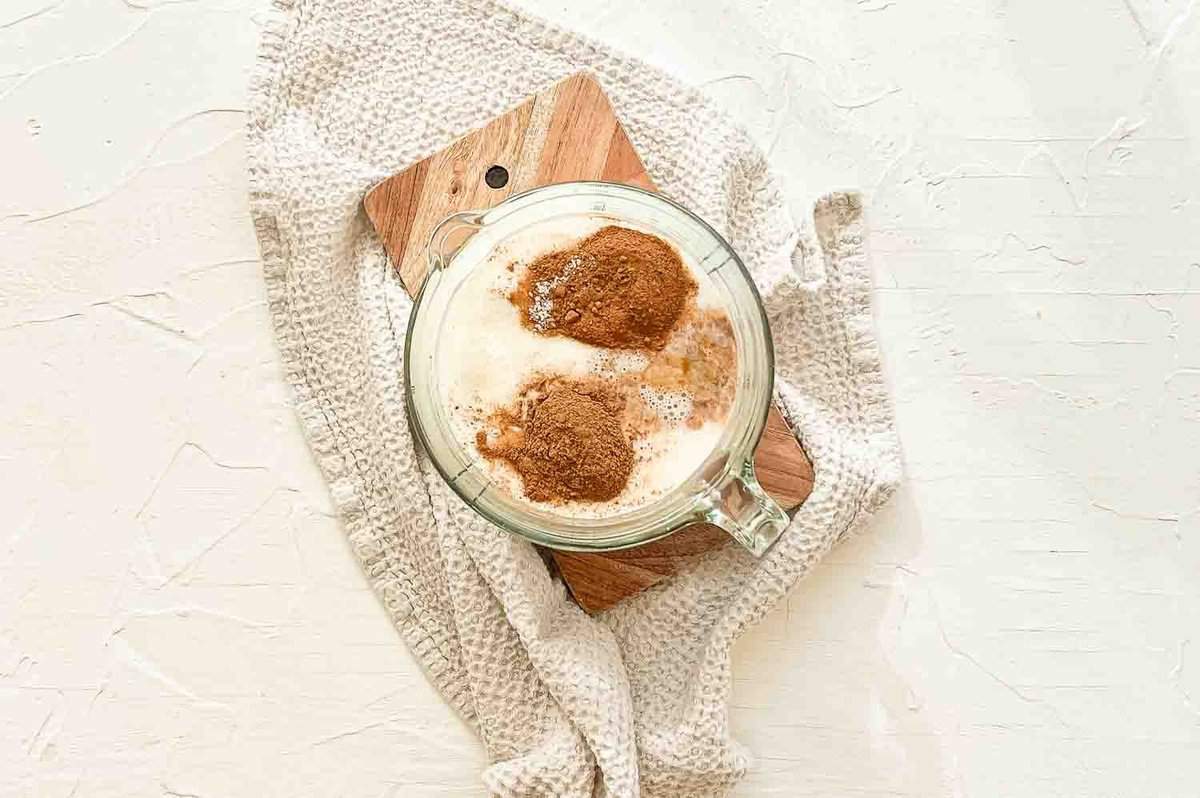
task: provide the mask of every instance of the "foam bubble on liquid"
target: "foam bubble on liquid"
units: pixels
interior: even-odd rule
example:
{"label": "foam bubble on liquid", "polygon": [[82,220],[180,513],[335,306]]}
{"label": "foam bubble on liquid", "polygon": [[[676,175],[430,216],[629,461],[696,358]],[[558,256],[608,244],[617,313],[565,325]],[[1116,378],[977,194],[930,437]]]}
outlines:
{"label": "foam bubble on liquid", "polygon": [[649,357],[643,352],[637,351],[622,351],[613,357],[612,366],[613,371],[618,374],[628,374],[637,373],[643,370],[649,365],[650,361]]}
{"label": "foam bubble on liquid", "polygon": [[637,350],[612,352],[591,346],[594,351],[588,361],[588,370],[592,375],[602,378],[611,378],[640,373],[650,365],[651,359],[646,353]]}
{"label": "foam bubble on liquid", "polygon": [[692,396],[689,392],[680,390],[674,391],[657,389],[648,385],[642,385],[639,389],[639,394],[644,403],[665,423],[669,425],[681,424],[692,414],[693,406]]}

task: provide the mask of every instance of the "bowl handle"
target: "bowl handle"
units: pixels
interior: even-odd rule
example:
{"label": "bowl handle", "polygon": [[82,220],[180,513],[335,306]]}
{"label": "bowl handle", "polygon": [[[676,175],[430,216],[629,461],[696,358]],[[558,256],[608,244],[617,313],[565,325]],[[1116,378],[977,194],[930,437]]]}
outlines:
{"label": "bowl handle", "polygon": [[744,461],[740,470],[731,469],[708,495],[702,519],[722,529],[755,556],[760,558],[776,542],[789,523],[788,517],[779,505],[763,490],[756,477],[753,461]]}
{"label": "bowl handle", "polygon": [[437,224],[430,236],[427,251],[430,271],[443,270],[447,267],[454,256],[477,231],[483,227],[483,214],[475,211],[465,211],[450,215]]}

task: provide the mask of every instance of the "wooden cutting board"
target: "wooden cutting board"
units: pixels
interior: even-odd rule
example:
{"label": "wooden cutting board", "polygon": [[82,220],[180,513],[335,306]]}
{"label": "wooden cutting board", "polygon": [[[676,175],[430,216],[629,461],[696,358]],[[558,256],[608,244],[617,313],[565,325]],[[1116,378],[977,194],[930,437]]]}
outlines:
{"label": "wooden cutting board", "polygon": [[[655,189],[599,84],[589,75],[579,74],[566,79],[440,151],[373,187],[364,198],[364,207],[409,294],[416,296],[427,271],[426,246],[434,226],[451,213],[493,207],[512,195],[541,185],[578,180],[603,180]],[[588,611],[600,611],[671,576],[691,559],[721,546],[735,545],[725,533],[710,525],[696,524],[657,542],[617,552],[599,553],[550,552],[575,599]],[[767,492],[789,511],[800,505],[812,491],[813,467],[777,409],[773,407],[755,458],[759,480]]]}

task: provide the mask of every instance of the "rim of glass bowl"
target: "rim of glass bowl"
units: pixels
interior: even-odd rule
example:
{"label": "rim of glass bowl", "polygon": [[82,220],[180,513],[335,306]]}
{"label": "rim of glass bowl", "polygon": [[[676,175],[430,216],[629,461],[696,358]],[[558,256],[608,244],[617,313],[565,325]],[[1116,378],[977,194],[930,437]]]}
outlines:
{"label": "rim of glass bowl", "polygon": [[[734,325],[738,354],[738,383],[725,431],[703,462],[675,489],[643,507],[603,518],[573,518],[551,513],[513,499],[490,480],[477,458],[452,434],[435,379],[422,386],[429,407],[421,408],[412,376],[417,325],[425,322],[440,328],[446,317],[426,321],[431,297],[444,277],[442,270],[430,269],[411,309],[405,344],[404,374],[406,403],[411,426],[440,476],[465,502],[486,519],[508,531],[547,547],[578,551],[614,550],[652,542],[692,522],[703,520],[706,509],[704,498],[732,472],[751,462],[767,418],[774,390],[774,346],[765,311],[755,283],[732,246],[707,222],[669,197],[638,187],[600,181],[576,181],[534,188],[515,195],[479,214],[481,230],[524,213],[530,216],[491,244],[495,246],[527,225],[546,222],[554,216],[532,212],[539,204],[574,200],[626,200],[674,213],[712,239],[714,253],[723,249],[727,257],[708,273],[733,266],[751,301],[749,308],[739,303],[728,286],[718,285]],[[647,229],[681,249],[680,242],[658,225],[614,211],[613,221]],[[560,215],[607,214],[607,206],[594,202],[565,210]],[[430,376],[434,376],[435,341],[428,341],[422,354],[430,359]],[[744,339],[743,324],[757,337],[757,345]],[[444,269],[453,269],[457,252]]]}

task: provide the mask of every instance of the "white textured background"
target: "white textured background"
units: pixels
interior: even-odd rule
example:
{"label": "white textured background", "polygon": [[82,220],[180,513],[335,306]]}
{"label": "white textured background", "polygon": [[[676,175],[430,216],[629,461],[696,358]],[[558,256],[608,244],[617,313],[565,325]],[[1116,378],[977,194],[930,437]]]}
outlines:
{"label": "white textured background", "polygon": [[[877,313],[910,478],[869,534],[843,547],[737,648],[734,719],[739,735],[760,757],[739,796],[993,796],[1165,798],[1200,794],[1200,14],[1196,0],[776,0],[625,0],[588,4],[526,0],[522,4],[655,62],[705,88],[752,129],[786,177],[797,213],[829,187],[865,189],[879,291]],[[482,750],[429,687],[357,571],[289,407],[271,338],[247,202],[243,136],[248,76],[264,11],[262,0],[1,0],[0,12],[0,794],[7,796],[477,796]]]}

